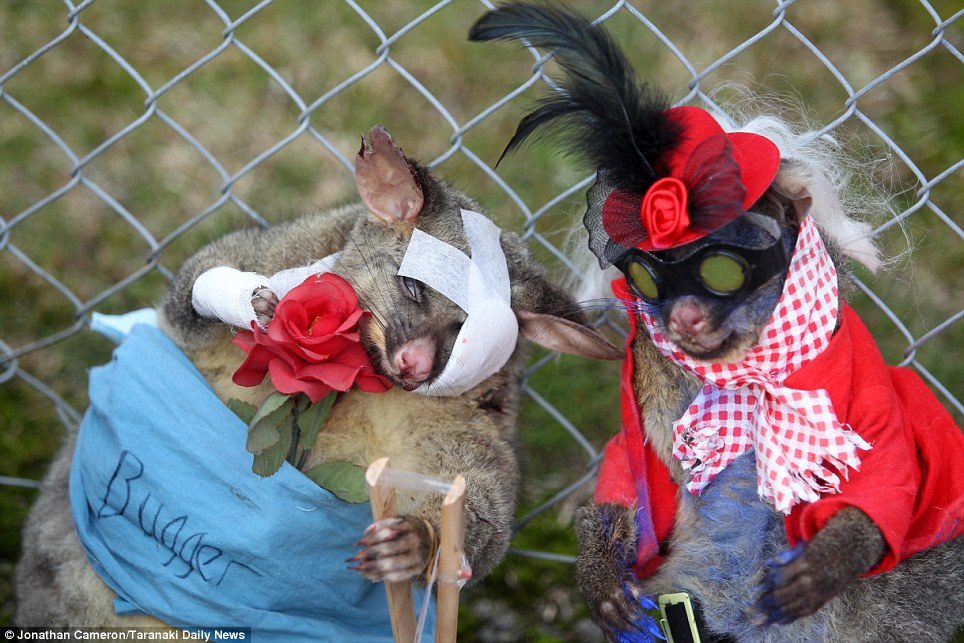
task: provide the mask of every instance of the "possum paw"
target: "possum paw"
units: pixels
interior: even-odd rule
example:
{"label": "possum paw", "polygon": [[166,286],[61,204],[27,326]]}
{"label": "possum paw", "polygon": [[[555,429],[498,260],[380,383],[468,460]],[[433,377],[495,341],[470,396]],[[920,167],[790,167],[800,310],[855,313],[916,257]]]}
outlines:
{"label": "possum paw", "polygon": [[641,593],[635,583],[630,581],[623,584],[621,588],[609,598],[604,600],[596,606],[595,615],[608,641],[619,643],[666,640],[656,620],[647,612],[657,610],[658,606],[647,596]]}
{"label": "possum paw", "polygon": [[255,313],[258,325],[262,328],[266,328],[267,325],[274,316],[275,308],[279,300],[277,296],[273,291],[266,287],[258,287],[252,295],[251,303]]}
{"label": "possum paw", "polygon": [[792,576],[796,576],[793,563],[799,560],[805,548],[801,544],[782,553],[765,563],[766,571],[763,582],[754,588],[754,592],[760,594],[754,609],[756,613],[754,620],[757,624],[766,626],[790,623],[801,615],[788,603],[795,597],[788,595],[788,589],[792,590],[792,582],[788,588],[787,582]]}
{"label": "possum paw", "polygon": [[852,578],[839,579],[833,574],[828,574],[824,566],[815,562],[805,555],[804,544],[800,544],[766,562],[767,571],[763,583],[754,588],[760,595],[755,606],[756,622],[764,626],[789,624],[798,619],[811,615],[851,582]]}
{"label": "possum paw", "polygon": [[362,546],[362,550],[346,562],[356,563],[349,568],[374,581],[402,581],[423,573],[427,565],[432,543],[434,539],[434,529],[428,522],[420,518],[407,516],[382,519],[370,525],[356,544]]}
{"label": "possum paw", "polygon": [[636,531],[633,511],[615,504],[600,504],[580,508],[576,515],[576,529],[580,550],[576,565],[576,578],[593,619],[603,630],[609,641],[651,640],[653,636],[662,638],[655,622],[646,612],[656,607],[641,589],[632,570],[632,565],[635,560]]}
{"label": "possum paw", "polygon": [[805,545],[801,544],[780,554],[766,563],[768,569],[763,583],[755,588],[760,594],[755,607],[757,623],[764,626],[788,624],[800,618],[813,614],[842,589],[828,574],[805,555]]}
{"label": "possum paw", "polygon": [[756,605],[757,621],[762,625],[786,624],[815,613],[826,603],[848,587],[880,560],[886,549],[884,538],[876,524],[862,511],[855,507],[845,507],[832,516],[823,527],[806,545],[802,544],[782,553],[766,563],[767,568],[762,584],[756,588],[760,595]]}

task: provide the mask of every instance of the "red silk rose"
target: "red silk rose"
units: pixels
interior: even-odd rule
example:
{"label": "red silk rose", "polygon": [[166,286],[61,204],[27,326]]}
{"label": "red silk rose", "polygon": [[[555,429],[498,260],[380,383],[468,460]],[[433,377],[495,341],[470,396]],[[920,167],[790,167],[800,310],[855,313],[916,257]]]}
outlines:
{"label": "red silk rose", "polygon": [[313,404],[335,391],[346,391],[354,385],[366,392],[381,392],[391,388],[391,382],[374,371],[359,335],[358,323],[363,316],[371,314],[359,307],[357,294],[349,283],[337,275],[326,273],[310,277],[287,293],[276,306],[274,316],[264,332],[253,323],[253,330],[240,331],[232,340],[248,354],[234,375],[232,381],[241,386],[258,386],[268,374],[273,385],[279,392],[287,394],[305,393]]}
{"label": "red silk rose", "polygon": [[658,180],[650,186],[640,206],[640,217],[643,227],[647,232],[652,249],[658,250],[668,248],[676,245],[680,237],[687,229],[690,223],[690,219],[687,208],[687,190],[685,184],[679,179],[672,177],[666,177]]}

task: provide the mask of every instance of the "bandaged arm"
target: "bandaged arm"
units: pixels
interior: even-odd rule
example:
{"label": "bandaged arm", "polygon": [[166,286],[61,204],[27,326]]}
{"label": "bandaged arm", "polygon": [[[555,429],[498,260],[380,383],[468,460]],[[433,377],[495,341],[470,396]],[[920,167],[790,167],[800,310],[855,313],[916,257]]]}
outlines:
{"label": "bandaged arm", "polygon": [[204,317],[218,319],[232,326],[248,329],[257,319],[252,303],[253,294],[260,288],[267,288],[280,298],[311,275],[329,271],[337,255],[332,255],[306,265],[280,271],[268,278],[254,272],[244,272],[228,266],[221,266],[210,269],[203,273],[196,279],[192,291],[192,304],[197,313]]}

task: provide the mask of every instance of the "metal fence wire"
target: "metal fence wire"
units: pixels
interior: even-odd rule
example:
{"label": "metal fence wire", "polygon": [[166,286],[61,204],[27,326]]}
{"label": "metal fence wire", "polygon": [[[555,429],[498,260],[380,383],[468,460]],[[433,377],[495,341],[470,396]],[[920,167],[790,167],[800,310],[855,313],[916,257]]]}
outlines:
{"label": "metal fence wire", "polygon": [[[476,197],[502,225],[521,232],[560,281],[578,282],[584,275],[570,257],[569,232],[579,226],[583,195],[593,177],[539,143],[496,163],[502,147],[533,98],[552,87],[553,64],[547,52],[508,45],[467,43],[468,26],[492,4],[486,0],[350,0],[307,3],[296,0],[197,0],[193,2],[31,0],[0,5],[0,462],[4,558],[13,560],[21,520],[45,464],[63,431],[76,428],[86,404],[85,369],[109,359],[111,345],[88,329],[92,312],[120,312],[155,304],[180,262],[207,241],[242,224],[268,225],[310,207],[330,205],[352,196],[351,166],[360,133],[383,122],[408,154],[426,161],[440,175]],[[964,336],[962,140],[961,15],[958,3],[920,0],[780,1],[619,2],[588,0],[574,6],[610,28],[644,78],[663,88],[675,101],[729,109],[731,96],[714,88],[747,85],[763,105],[818,123],[811,136],[831,134],[856,152],[865,178],[898,194],[894,214],[870,213],[881,244],[894,261],[877,276],[859,271],[855,305],[874,331],[888,360],[916,368],[957,417],[964,415],[964,370],[959,363]],[[542,544],[552,531],[567,532],[572,508],[587,497],[601,446],[618,429],[617,365],[595,365],[538,353],[526,373],[521,446],[526,480],[515,552],[571,562],[572,538],[563,535],[560,547]],[[545,600],[538,618],[548,622],[567,609],[563,600]],[[618,334],[624,320],[611,312],[599,320]]]}

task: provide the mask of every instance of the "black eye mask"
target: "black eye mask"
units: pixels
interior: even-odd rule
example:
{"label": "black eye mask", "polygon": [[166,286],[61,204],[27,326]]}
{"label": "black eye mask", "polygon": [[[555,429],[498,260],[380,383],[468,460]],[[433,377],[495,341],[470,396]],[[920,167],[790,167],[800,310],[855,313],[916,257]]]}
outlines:
{"label": "black eye mask", "polygon": [[764,247],[749,247],[736,242],[719,242],[706,244],[682,259],[671,260],[636,248],[627,253],[618,264],[634,293],[645,301],[652,302],[666,301],[687,294],[720,298],[731,298],[759,287],[777,275],[787,273],[790,257],[782,234],[776,234],[774,242]]}

